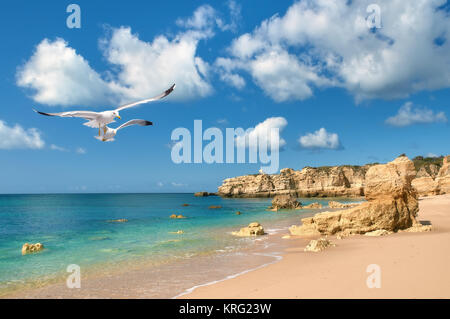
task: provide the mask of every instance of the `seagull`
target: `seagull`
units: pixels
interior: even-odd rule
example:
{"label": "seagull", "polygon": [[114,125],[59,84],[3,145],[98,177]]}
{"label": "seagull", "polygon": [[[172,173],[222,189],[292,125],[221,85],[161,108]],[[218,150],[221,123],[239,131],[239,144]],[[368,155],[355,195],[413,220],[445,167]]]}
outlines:
{"label": "seagull", "polygon": [[74,111],[55,113],[46,113],[38,111],[33,109],[36,113],[47,116],[72,117],[82,118],[89,121],[83,124],[93,128],[98,128],[100,137],[100,130],[102,127],[105,135],[107,133],[107,129],[106,125],[114,122],[115,118],[121,119],[119,112],[126,109],[133,107],[137,105],[151,102],[159,100],[165,97],[171,93],[175,87],[175,83],[171,87],[161,94],[157,96],[151,98],[138,101],[123,105],[115,109],[101,112],[85,111]]}
{"label": "seagull", "polygon": [[118,130],[128,126],[135,125],[146,126],[153,125],[153,123],[149,121],[138,119],[133,119],[121,125],[115,129],[107,126],[105,126],[106,129],[103,136],[95,136],[95,138],[101,141],[106,142],[110,142],[114,141],[114,137],[116,136]]}

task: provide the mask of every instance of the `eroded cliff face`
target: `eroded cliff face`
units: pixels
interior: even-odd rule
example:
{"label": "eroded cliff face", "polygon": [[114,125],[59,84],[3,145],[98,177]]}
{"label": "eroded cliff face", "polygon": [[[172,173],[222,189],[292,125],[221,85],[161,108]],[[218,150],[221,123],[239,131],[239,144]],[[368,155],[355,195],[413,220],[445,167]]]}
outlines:
{"label": "eroded cliff face", "polygon": [[228,197],[270,197],[279,194],[292,194],[298,197],[325,197],[346,196],[350,197],[355,196],[363,196],[364,179],[367,171],[370,165],[360,166],[347,166],[325,167],[316,168],[306,167],[300,171],[296,171],[289,168],[282,169],[278,175],[269,175],[265,174],[251,175],[244,176],[226,179],[218,189],[218,195]]}
{"label": "eroded cliff face", "polygon": [[340,234],[344,235],[359,234],[381,230],[392,232],[416,227],[418,229],[423,226],[416,220],[418,209],[418,196],[416,190],[412,187],[411,182],[417,174],[413,162],[405,156],[402,156],[386,164],[375,165],[370,168],[366,175],[365,197],[367,201],[353,208],[332,212],[323,212],[311,217],[302,219],[302,225],[290,227],[291,235],[309,236],[314,235],[327,235]]}
{"label": "eroded cliff face", "polygon": [[424,165],[419,168],[416,177],[412,182],[413,187],[417,190],[420,196],[426,196],[433,195],[446,194],[450,193],[450,155],[443,158],[442,163]]}
{"label": "eroded cliff face", "polygon": [[[306,167],[299,171],[288,168],[282,169],[278,175],[261,174],[249,175],[226,179],[218,189],[218,195],[226,197],[272,197],[278,194],[291,194],[298,197],[357,197],[364,196],[364,190],[366,182],[366,174],[372,164],[361,166],[345,166],[323,167],[316,168]],[[420,158],[414,160],[416,175],[412,183],[413,187],[417,189],[419,196],[423,196],[450,193],[450,155],[440,159],[436,159],[433,163],[429,163]]]}

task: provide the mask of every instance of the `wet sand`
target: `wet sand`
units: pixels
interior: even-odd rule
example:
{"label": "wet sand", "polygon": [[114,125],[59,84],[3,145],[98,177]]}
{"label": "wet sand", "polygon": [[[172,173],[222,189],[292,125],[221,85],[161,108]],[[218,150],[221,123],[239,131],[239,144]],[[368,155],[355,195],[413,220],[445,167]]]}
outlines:
{"label": "wet sand", "polygon": [[[337,246],[318,253],[304,252],[304,248],[309,241],[305,239],[288,239],[290,247],[286,249],[280,262],[268,266],[216,284],[200,287],[189,294],[181,296],[181,298],[351,298],[450,298],[450,195],[421,198],[418,220],[432,223],[433,231],[423,233],[398,233],[382,237],[356,236],[339,240],[334,237],[330,238]],[[371,274],[367,272],[367,267],[372,264],[380,265],[381,274],[381,288],[368,288],[366,281]]]}

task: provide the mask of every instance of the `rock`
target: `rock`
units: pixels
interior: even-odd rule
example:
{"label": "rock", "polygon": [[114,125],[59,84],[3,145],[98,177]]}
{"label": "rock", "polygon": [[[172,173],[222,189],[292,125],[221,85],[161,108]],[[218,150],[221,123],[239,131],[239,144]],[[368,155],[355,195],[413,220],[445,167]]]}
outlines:
{"label": "rock", "polygon": [[184,207],[191,206],[189,204],[185,203],[181,205]]}
{"label": "rock", "polygon": [[440,170],[436,179],[438,184],[439,192],[439,194],[449,194],[450,192],[450,155],[447,156],[443,158],[443,164]]}
{"label": "rock", "polygon": [[371,167],[366,174],[366,197],[367,201],[349,209],[339,211],[319,213],[312,217],[302,219],[302,226],[293,226],[289,229],[292,235],[303,235],[305,236],[323,234],[329,235],[338,234],[345,236],[353,234],[362,234],[381,229],[394,232],[402,229],[406,229],[417,223],[415,218],[418,211],[418,205],[417,194],[411,183],[416,173],[413,162],[406,157],[400,157],[391,162],[383,165],[376,165]]}
{"label": "rock", "polygon": [[108,222],[115,222],[119,223],[128,222],[128,220],[126,219],[118,219],[114,220],[108,220]]}
{"label": "rock", "polygon": [[438,181],[429,176],[427,177],[417,177],[412,181],[412,185],[417,191],[420,196],[429,196],[439,194],[439,186]]}
{"label": "rock", "polygon": [[172,219],[182,219],[186,218],[186,217],[180,214],[180,215],[173,214],[169,217]]}
{"label": "rock", "polygon": [[212,205],[208,207],[210,208],[208,209],[220,209],[223,207],[219,205]]}
{"label": "rock", "polygon": [[367,236],[373,236],[375,237],[388,235],[393,233],[390,231],[385,230],[383,229],[379,229],[381,230],[377,230],[365,233],[364,235]]}
{"label": "rock", "polygon": [[265,234],[264,231],[263,227],[257,222],[252,222],[254,223],[250,223],[247,227],[242,228],[238,231],[234,232],[232,232],[232,236],[233,235],[241,237],[247,237],[263,235]]}
{"label": "rock", "polygon": [[432,230],[432,225],[424,225],[419,222],[417,222],[413,224],[412,227],[406,228],[408,229],[400,230],[400,232],[428,232]]}
{"label": "rock", "polygon": [[342,203],[335,201],[329,201],[328,203],[328,207],[333,209],[338,208],[347,208],[354,207],[356,206],[360,204],[358,203],[354,203],[348,204]]}
{"label": "rock", "polygon": [[303,227],[307,221],[306,219],[302,219],[303,226],[292,225],[289,229],[290,234],[296,236],[301,236],[310,237],[320,235],[320,232],[318,231],[313,227]]}
{"label": "rock", "polygon": [[[362,166],[353,166],[349,165],[311,168],[313,167],[306,167],[299,171],[288,168],[282,169],[279,174],[270,175],[264,174],[259,174],[249,175],[225,179],[222,184],[218,189],[217,195],[225,197],[272,197],[279,194],[292,194],[298,197],[357,197],[364,196],[366,180],[366,172],[375,164],[369,164]],[[417,171],[416,178],[419,181],[413,181],[413,186],[417,188],[420,196],[431,194],[450,193],[450,176],[449,165],[450,159],[448,155],[444,160],[446,164],[443,163],[440,170],[440,158],[433,160],[416,157],[413,162],[417,165]]]}
{"label": "rock", "polygon": [[275,211],[276,211],[280,209],[297,209],[301,208],[301,203],[296,200],[296,197],[291,194],[286,194],[284,195],[277,195],[273,198],[272,202],[272,206],[268,208]]}
{"label": "rock", "polygon": [[292,194],[297,197],[309,197],[362,196],[365,174],[370,165],[360,166],[348,166],[324,167],[314,168],[310,167],[306,167],[299,171],[288,168],[282,169],[278,175],[257,174],[225,179],[219,188],[217,194],[226,197],[272,197],[279,194]]}
{"label": "rock", "polygon": [[200,197],[205,197],[209,196],[209,193],[207,192],[197,192],[193,194],[195,195],[193,196]]}
{"label": "rock", "polygon": [[216,193],[202,192],[201,192],[194,193],[194,196],[199,197],[217,196],[217,194]]}
{"label": "rock", "polygon": [[319,202],[315,202],[308,205],[304,206],[302,206],[302,209],[320,209],[322,208],[322,204],[318,203]]}
{"label": "rock", "polygon": [[44,249],[44,245],[40,243],[32,244],[25,243],[22,248],[22,255],[24,255],[41,251]]}
{"label": "rock", "polygon": [[236,215],[241,215],[241,213],[242,212],[238,211],[237,210]]}
{"label": "rock", "polygon": [[304,250],[306,252],[319,252],[329,247],[333,247],[336,245],[332,243],[332,242],[325,238],[321,238],[316,240],[311,240]]}
{"label": "rock", "polygon": [[417,190],[419,196],[426,196],[444,194],[449,192],[450,188],[450,183],[449,156],[432,158],[425,158],[421,156],[417,156],[414,160],[417,172],[416,178],[412,182],[413,187]]}

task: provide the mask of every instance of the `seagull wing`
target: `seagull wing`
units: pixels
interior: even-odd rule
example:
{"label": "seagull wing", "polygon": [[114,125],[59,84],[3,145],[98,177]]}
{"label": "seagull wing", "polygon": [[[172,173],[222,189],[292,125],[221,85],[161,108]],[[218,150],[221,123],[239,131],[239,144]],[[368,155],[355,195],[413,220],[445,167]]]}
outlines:
{"label": "seagull wing", "polygon": [[154,101],[159,100],[165,97],[171,93],[174,89],[175,88],[175,84],[174,83],[171,87],[161,94],[157,96],[139,101],[123,105],[117,108],[116,111],[120,111],[125,109],[133,107],[140,104],[148,103]]}
{"label": "seagull wing", "polygon": [[73,117],[82,118],[88,120],[95,120],[97,117],[99,113],[90,111],[74,111],[55,113],[47,113],[38,111],[34,109],[32,110],[36,112],[36,113],[47,116],[69,117]]}
{"label": "seagull wing", "polygon": [[146,126],[153,125],[153,123],[149,121],[138,119],[133,119],[119,126],[116,130],[118,130],[128,126],[135,125]]}

